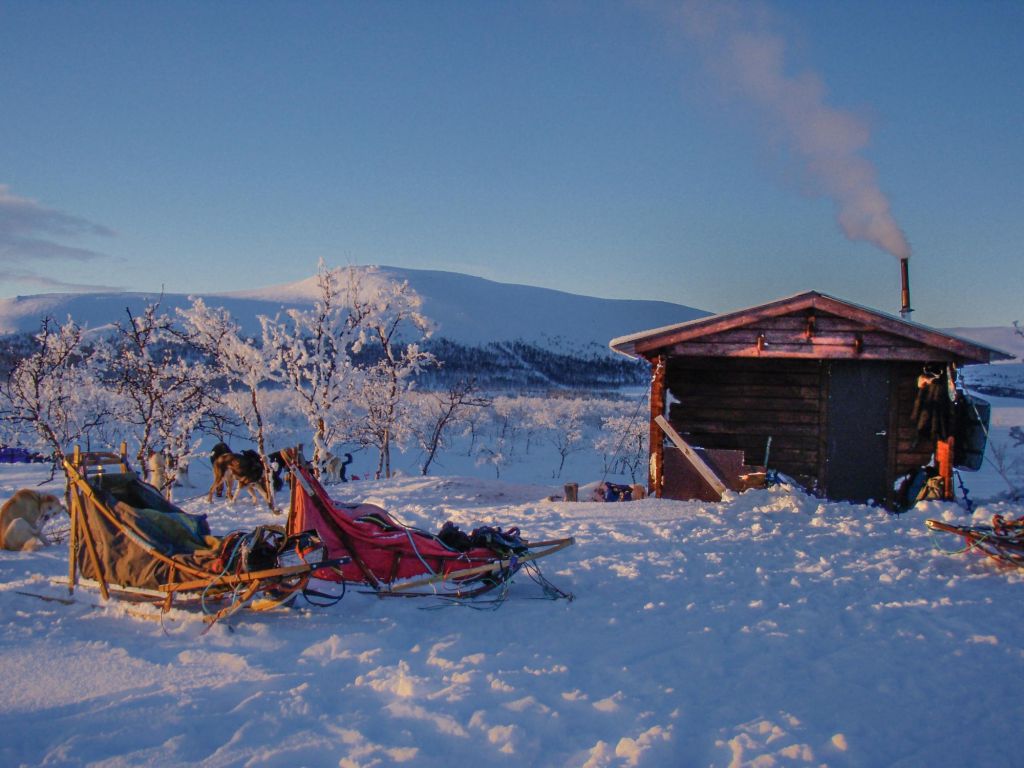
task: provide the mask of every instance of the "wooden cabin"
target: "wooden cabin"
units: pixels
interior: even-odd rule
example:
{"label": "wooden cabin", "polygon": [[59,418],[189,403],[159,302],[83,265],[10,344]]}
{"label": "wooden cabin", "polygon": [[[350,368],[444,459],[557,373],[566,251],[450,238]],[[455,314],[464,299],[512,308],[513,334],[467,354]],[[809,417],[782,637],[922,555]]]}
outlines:
{"label": "wooden cabin", "polygon": [[951,367],[1012,358],[1007,354],[921,325],[812,291],[747,309],[707,317],[613,339],[609,346],[620,353],[648,360],[652,365],[649,493],[672,498],[695,498],[691,484],[676,477],[687,464],[665,442],[665,430],[654,422],[663,415],[686,444],[711,451],[742,452],[742,464],[767,466],[792,478],[811,491],[829,499],[892,504],[897,479],[930,463],[938,442],[923,434],[913,413],[922,371],[947,372]]}

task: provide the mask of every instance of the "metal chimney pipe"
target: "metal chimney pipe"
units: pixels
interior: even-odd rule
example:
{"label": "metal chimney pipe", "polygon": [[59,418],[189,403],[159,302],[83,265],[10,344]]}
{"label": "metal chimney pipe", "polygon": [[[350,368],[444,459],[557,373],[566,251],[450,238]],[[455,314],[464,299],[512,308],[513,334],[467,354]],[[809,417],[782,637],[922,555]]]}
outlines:
{"label": "metal chimney pipe", "polygon": [[900,258],[901,272],[901,302],[900,317],[905,320],[909,319],[912,310],[910,306],[909,275],[909,258]]}

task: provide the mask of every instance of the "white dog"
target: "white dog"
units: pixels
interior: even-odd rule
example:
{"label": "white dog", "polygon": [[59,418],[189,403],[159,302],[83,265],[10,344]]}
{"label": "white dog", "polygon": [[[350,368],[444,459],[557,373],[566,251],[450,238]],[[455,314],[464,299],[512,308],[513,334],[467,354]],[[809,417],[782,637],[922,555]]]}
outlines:
{"label": "white dog", "polygon": [[168,480],[167,473],[167,460],[165,454],[161,451],[151,449],[148,458],[148,465],[150,474],[149,479],[150,484],[158,490],[162,495],[169,496]]}
{"label": "white dog", "polygon": [[20,489],[0,507],[0,548],[15,551],[33,551],[51,543],[43,532],[43,528],[50,519],[66,510],[56,496],[42,493],[29,489]]}
{"label": "white dog", "polygon": [[174,485],[177,487],[188,488],[194,488],[189,476],[189,464],[185,462],[178,462],[176,468],[176,472]]}
{"label": "white dog", "polygon": [[352,463],[353,459],[350,453],[345,454],[344,460],[327,451],[322,462],[322,467],[320,478],[326,483],[330,483],[347,482],[347,466]]}

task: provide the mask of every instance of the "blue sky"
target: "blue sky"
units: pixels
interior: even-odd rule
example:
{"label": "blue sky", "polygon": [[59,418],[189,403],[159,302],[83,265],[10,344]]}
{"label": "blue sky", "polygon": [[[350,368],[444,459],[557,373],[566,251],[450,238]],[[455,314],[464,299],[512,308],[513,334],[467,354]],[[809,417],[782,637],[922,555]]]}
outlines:
{"label": "blue sky", "polygon": [[[1024,317],[1024,3],[1010,2],[651,2],[27,2],[0,2],[0,296],[98,287],[189,292],[256,288],[306,278],[322,256],[331,264],[380,264],[451,271],[605,297],[661,299],[724,312],[813,288],[890,312],[899,308],[899,270],[887,233],[901,233],[910,249],[914,319],[937,326],[1006,324]],[[839,216],[865,225],[843,229]]]}

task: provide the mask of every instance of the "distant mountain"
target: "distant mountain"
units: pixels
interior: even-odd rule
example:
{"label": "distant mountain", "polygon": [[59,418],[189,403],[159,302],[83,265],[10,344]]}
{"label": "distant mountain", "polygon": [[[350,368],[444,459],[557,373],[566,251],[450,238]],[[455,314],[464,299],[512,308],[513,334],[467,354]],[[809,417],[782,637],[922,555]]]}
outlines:
{"label": "distant mountain", "polygon": [[[428,347],[443,363],[442,368],[423,377],[425,386],[443,387],[457,378],[474,377],[481,386],[504,390],[522,388],[603,388],[634,385],[647,381],[647,366],[612,353],[607,343],[616,336],[685,321],[709,314],[691,307],[659,301],[599,299],[556,290],[496,282],[459,273],[386,267],[364,268],[363,283],[372,290],[373,281],[387,278],[407,281],[423,299],[423,313],[437,325]],[[70,315],[79,325],[98,330],[126,317],[126,307],[136,314],[160,294],[123,292],[50,294],[0,299],[0,334],[9,336],[0,353],[0,371],[9,369],[26,347],[15,340],[37,330],[43,317],[49,315],[61,323]],[[251,291],[195,294],[211,306],[225,307],[248,335],[259,333],[259,315],[273,316],[286,309],[311,307],[317,296],[315,276],[298,282]],[[161,308],[168,313],[191,305],[191,295],[163,294]]]}
{"label": "distant mountain", "polygon": [[[543,348],[566,353],[595,346],[606,352],[608,340],[621,335],[704,316],[708,313],[691,307],[659,301],[599,299],[550,289],[502,283],[453,272],[379,267],[380,275],[406,281],[423,299],[423,313],[437,324],[436,336],[465,346],[479,346],[494,342],[524,341]],[[0,299],[0,335],[36,331],[43,316],[51,315],[61,322],[69,315],[81,325],[96,329],[124,318],[126,306],[136,312],[160,295],[155,293],[71,293],[37,295]],[[271,316],[287,308],[310,306],[315,298],[317,281],[312,277],[299,282],[251,291],[196,294],[209,304],[226,308],[249,334],[258,330],[258,315]],[[191,304],[188,294],[164,294],[162,306],[167,312]]]}
{"label": "distant mountain", "polygon": [[[446,363],[442,370],[426,378],[434,386],[443,386],[448,378],[471,376],[500,388],[614,386],[643,383],[649,374],[646,364],[637,364],[610,352],[607,345],[612,338],[697,318],[709,314],[689,306],[658,301],[601,299],[556,290],[497,282],[459,273],[389,267],[362,268],[366,284],[382,278],[406,280],[423,299],[423,311],[438,327],[429,347]],[[46,314],[62,322],[69,315],[81,325],[97,330],[125,318],[126,307],[137,313],[159,293],[53,293],[0,299],[0,335],[21,335],[35,331]],[[225,307],[248,334],[258,333],[258,315],[272,316],[286,309],[310,307],[316,296],[316,278],[312,277],[298,282],[249,291],[195,294],[211,305]],[[1024,357],[1024,338],[1008,327],[946,329],[951,333]],[[0,351],[0,371],[7,369],[22,347],[11,340]],[[161,306],[168,312],[191,303],[190,295],[164,294]]]}

